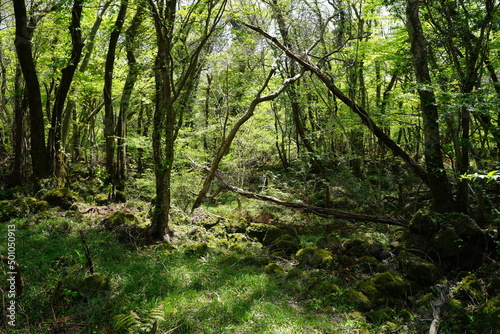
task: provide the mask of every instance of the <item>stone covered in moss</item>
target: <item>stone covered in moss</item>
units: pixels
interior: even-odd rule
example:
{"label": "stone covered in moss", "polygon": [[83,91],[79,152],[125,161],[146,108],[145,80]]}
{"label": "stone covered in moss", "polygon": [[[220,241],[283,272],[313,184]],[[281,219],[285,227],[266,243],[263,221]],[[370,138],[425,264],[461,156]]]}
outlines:
{"label": "stone covered in moss", "polygon": [[464,241],[456,232],[452,227],[446,227],[437,233],[431,240],[431,246],[434,251],[442,258],[454,258],[462,254],[467,251]]}
{"label": "stone covered in moss", "polygon": [[[464,328],[470,324],[470,319],[465,307],[456,299],[451,298],[444,305],[443,312],[446,316],[442,319],[443,327],[448,328],[450,333],[464,333]],[[421,306],[428,309],[430,300]],[[431,300],[433,297],[431,296],[427,299]]]}
{"label": "stone covered in moss", "polygon": [[202,208],[198,208],[192,213],[191,218],[191,222],[196,225],[200,225],[207,229],[207,230],[216,225],[224,221],[224,218],[219,216],[214,215],[208,212]]}
{"label": "stone covered in moss", "polygon": [[414,233],[422,236],[429,237],[436,233],[439,227],[437,214],[429,210],[425,209],[421,209],[416,213],[415,213],[410,222],[409,227],[410,231]]}
{"label": "stone covered in moss", "polygon": [[390,272],[386,272],[382,273],[378,273],[372,280],[374,286],[381,292],[389,295],[393,297],[400,298],[404,297],[408,291],[409,285],[405,282],[398,276]]}
{"label": "stone covered in moss", "polygon": [[225,228],[228,233],[245,233],[248,225],[245,219],[241,218],[242,219],[235,220],[231,220],[224,223]]}
{"label": "stone covered in moss", "polygon": [[120,226],[135,226],[139,225],[139,219],[132,213],[125,212],[121,211],[116,211],[103,220],[102,223],[107,230],[112,230]]}
{"label": "stone covered in moss", "polygon": [[99,193],[95,195],[93,199],[94,199],[95,204],[100,206],[107,205],[108,203],[108,197],[106,194],[102,193]]}
{"label": "stone covered in moss", "polygon": [[362,293],[358,291],[350,289],[342,293],[341,298],[342,301],[347,304],[354,307],[359,310],[362,311],[366,311],[370,309],[371,309],[372,305],[368,297]]}
{"label": "stone covered in moss", "polygon": [[491,279],[486,288],[489,295],[492,296],[499,296],[500,292],[500,276],[499,276]]}
{"label": "stone covered in moss", "polygon": [[71,208],[74,203],[78,202],[78,198],[75,193],[70,190],[66,188],[58,188],[48,191],[44,196],[43,194],[42,200],[46,201],[51,206],[55,207],[59,207],[62,209],[67,210]]}
{"label": "stone covered in moss", "polygon": [[293,268],[287,273],[286,278],[288,279],[292,279],[300,277],[304,275],[304,272],[298,268]]}
{"label": "stone covered in moss", "polygon": [[254,239],[262,243],[267,232],[271,227],[271,225],[260,223],[250,223],[246,229],[246,233],[249,237]]}
{"label": "stone covered in moss", "polygon": [[472,305],[476,305],[485,301],[485,297],[482,289],[482,285],[480,281],[473,275],[468,275],[459,282],[455,288],[455,297],[460,300],[468,304]]}
{"label": "stone covered in moss", "polygon": [[368,319],[371,323],[379,325],[382,324],[386,323],[386,322],[394,319],[394,310],[390,308],[379,308],[381,309],[374,310],[370,312],[366,313],[366,315]]}
{"label": "stone covered in moss", "polygon": [[5,222],[20,215],[22,211],[15,206],[14,206],[11,201],[5,200],[4,201],[0,201],[0,222]]}
{"label": "stone covered in moss", "polygon": [[307,247],[300,249],[296,254],[296,258],[299,262],[300,265],[310,265],[310,262],[312,257],[316,251],[318,247]]}
{"label": "stone covered in moss", "polygon": [[368,274],[372,273],[377,272],[377,268],[379,264],[381,264],[377,259],[371,256],[365,256],[361,258],[360,257],[359,262],[360,266],[363,272]]}
{"label": "stone covered in moss", "polygon": [[450,225],[456,232],[459,236],[464,237],[479,237],[483,236],[483,232],[479,226],[472,218],[465,214],[461,213],[450,213],[443,215],[444,224]]}
{"label": "stone covered in moss", "polygon": [[94,274],[87,277],[80,283],[76,289],[82,295],[86,297],[91,297],[98,293],[108,289],[109,287],[109,279],[99,274]]}
{"label": "stone covered in moss", "polygon": [[270,263],[264,269],[266,273],[280,276],[285,274],[285,273],[282,267],[275,263]]}
{"label": "stone covered in moss", "polygon": [[291,255],[296,253],[300,248],[300,243],[299,239],[288,234],[284,234],[279,237],[273,241],[273,242],[269,247],[270,250],[274,252],[278,252],[282,251],[283,252],[287,255]]}
{"label": "stone covered in moss", "polygon": [[482,305],[479,309],[475,315],[475,326],[478,330],[478,333],[499,333],[500,329],[500,298],[492,298]]}
{"label": "stone covered in moss", "polygon": [[268,246],[275,242],[278,238],[280,238],[285,234],[282,230],[275,226],[270,225],[268,228],[262,241],[263,246]]}
{"label": "stone covered in moss", "polygon": [[326,267],[332,264],[333,260],[332,254],[328,251],[324,249],[318,249],[312,256],[310,259],[310,265],[313,267]]}
{"label": "stone covered in moss", "polygon": [[362,235],[350,240],[346,241],[344,246],[345,252],[349,255],[356,257],[361,257],[369,255],[378,258],[380,258],[383,252],[383,245],[373,239],[372,234],[366,233]]}
{"label": "stone covered in moss", "polygon": [[428,261],[410,253],[403,250],[398,256],[398,260],[400,265],[401,270],[404,272],[406,277],[419,283],[427,284],[428,285],[433,283],[439,279],[439,271],[436,265]]}
{"label": "stone covered in moss", "polygon": [[203,242],[202,243],[192,244],[187,245],[186,249],[185,250],[185,254],[191,256],[200,256],[204,255],[208,252],[209,248],[207,243]]}

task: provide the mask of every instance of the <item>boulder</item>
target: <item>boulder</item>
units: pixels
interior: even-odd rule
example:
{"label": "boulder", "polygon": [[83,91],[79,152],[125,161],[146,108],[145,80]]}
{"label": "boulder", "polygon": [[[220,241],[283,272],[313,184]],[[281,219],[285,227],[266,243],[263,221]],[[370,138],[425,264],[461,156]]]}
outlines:
{"label": "boulder", "polygon": [[56,188],[58,189],[53,189],[49,191],[42,196],[42,200],[46,201],[50,206],[55,207],[60,207],[61,209],[68,210],[72,207],[73,204],[79,201],[77,195],[70,190],[66,188]]}
{"label": "boulder", "polygon": [[410,253],[403,250],[398,256],[398,260],[400,265],[401,270],[404,272],[406,277],[411,280],[428,285],[430,285],[440,278],[439,271],[436,265],[428,261]]}

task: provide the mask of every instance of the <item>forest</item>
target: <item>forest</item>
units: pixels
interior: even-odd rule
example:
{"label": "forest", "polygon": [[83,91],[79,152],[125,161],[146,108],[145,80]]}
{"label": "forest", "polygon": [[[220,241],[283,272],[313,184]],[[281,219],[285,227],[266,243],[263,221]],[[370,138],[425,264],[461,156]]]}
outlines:
{"label": "forest", "polygon": [[360,333],[468,333],[479,334],[500,333],[500,0],[0,0],[0,247],[2,307],[1,333]]}

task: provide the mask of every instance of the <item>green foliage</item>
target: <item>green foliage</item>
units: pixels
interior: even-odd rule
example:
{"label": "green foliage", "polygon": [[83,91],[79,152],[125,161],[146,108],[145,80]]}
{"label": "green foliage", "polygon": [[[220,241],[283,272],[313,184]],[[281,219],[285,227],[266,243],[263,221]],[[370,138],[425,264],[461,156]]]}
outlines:
{"label": "green foliage", "polygon": [[114,316],[113,321],[113,325],[115,330],[129,333],[149,333],[153,327],[157,327],[158,323],[162,321],[165,321],[164,316],[165,312],[163,304],[158,306],[150,310],[144,317],[140,317],[137,313],[131,310],[129,314],[121,314]]}

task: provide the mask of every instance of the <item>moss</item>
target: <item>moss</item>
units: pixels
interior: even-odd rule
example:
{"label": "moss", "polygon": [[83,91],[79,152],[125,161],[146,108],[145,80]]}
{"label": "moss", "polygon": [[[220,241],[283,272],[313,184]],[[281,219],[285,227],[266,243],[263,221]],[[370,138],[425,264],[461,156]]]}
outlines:
{"label": "moss", "polygon": [[118,203],[123,203],[127,202],[127,195],[124,191],[116,190],[115,195],[115,201]]}
{"label": "moss", "polygon": [[185,254],[189,256],[200,256],[204,255],[208,252],[209,248],[207,243],[201,242],[203,243],[191,244],[187,245],[186,249],[185,250]]}
{"label": "moss", "polygon": [[49,203],[50,206],[55,207],[59,207],[62,209],[66,210],[70,209],[73,204],[79,201],[78,196],[70,190],[66,188],[59,188],[48,191],[44,196],[43,194],[42,199]]}
{"label": "moss", "polygon": [[419,283],[430,284],[434,283],[439,277],[439,273],[438,269],[434,264],[408,252],[404,251],[398,255],[398,259],[401,268],[404,273],[405,271],[405,276],[412,280],[419,282]]}
{"label": "moss", "polygon": [[467,251],[464,242],[460,237],[455,231],[452,227],[446,227],[435,235],[431,240],[431,245],[432,249],[438,253],[441,258],[454,258]]}
{"label": "moss", "polygon": [[368,320],[374,324],[379,325],[383,324],[390,320],[393,320],[394,316],[394,310],[389,308],[382,308],[367,313],[366,315],[368,319]]}
{"label": "moss", "polygon": [[287,273],[286,278],[289,279],[294,279],[300,277],[304,275],[304,272],[301,270],[297,268],[293,268]]}
{"label": "moss", "polygon": [[481,306],[476,314],[475,327],[478,328],[478,332],[485,333],[498,333],[500,326],[500,298],[493,298],[488,301]]}
{"label": "moss", "polygon": [[285,254],[289,255],[294,254],[297,252],[300,247],[300,243],[298,238],[294,238],[294,237],[288,234],[284,234],[276,239],[274,241],[269,247],[270,250],[274,252],[278,251],[282,251],[286,253]]}
{"label": "moss", "polygon": [[106,290],[109,289],[109,280],[108,278],[98,274],[94,274],[87,277],[82,281],[78,285],[76,289],[80,294],[86,297],[89,297]]}
{"label": "moss", "polygon": [[410,232],[426,237],[430,237],[438,231],[439,225],[437,219],[437,214],[433,212],[426,209],[421,209],[416,213],[414,214],[410,222],[409,226]]}
{"label": "moss", "polygon": [[265,268],[265,272],[269,274],[281,276],[285,274],[285,273],[282,267],[275,263],[269,263]]}
{"label": "moss", "polygon": [[442,216],[447,225],[451,225],[459,236],[466,237],[472,237],[483,236],[483,232],[479,226],[472,218],[465,214],[461,213],[449,213]]}
{"label": "moss", "polygon": [[377,267],[380,263],[377,259],[371,256],[365,256],[359,259],[360,266],[363,272],[366,273],[372,273],[377,271]]}
{"label": "moss", "polygon": [[251,238],[256,240],[262,243],[267,232],[270,229],[271,225],[269,225],[261,223],[250,223],[247,228],[246,230],[246,234]]}
{"label": "moss", "polygon": [[488,284],[486,289],[487,289],[488,294],[491,296],[498,296],[500,292],[500,277],[495,277],[491,279],[491,280]]}
{"label": "moss", "polygon": [[120,226],[127,226],[125,225],[133,226],[137,226],[140,224],[138,218],[134,214],[126,212],[120,211],[116,211],[104,219],[102,223],[107,230],[112,230]]}
{"label": "moss", "polygon": [[355,311],[351,311],[353,312],[348,313],[346,317],[349,321],[350,320],[356,321],[362,323],[366,323],[366,318],[361,312]]}
{"label": "moss", "polygon": [[302,266],[303,265],[310,265],[310,261],[317,249],[317,247],[307,247],[299,250],[296,254],[296,258]]}
{"label": "moss", "polygon": [[382,273],[378,273],[372,280],[373,284],[380,292],[385,293],[393,297],[400,298],[405,296],[408,290],[409,285],[405,282],[398,276],[390,272],[386,272]]}
{"label": "moss", "polygon": [[94,196],[94,201],[96,205],[100,205],[100,206],[108,204],[108,197],[107,195],[103,193],[99,193]]}
{"label": "moss", "polygon": [[368,297],[373,300],[378,296],[380,292],[378,290],[373,284],[374,283],[371,280],[367,281],[358,282],[355,287],[357,291],[361,292]]}
{"label": "moss", "polygon": [[371,235],[366,233],[353,239],[347,241],[344,246],[346,254],[359,258],[364,256],[369,255],[376,257],[379,257],[383,251],[383,246],[380,242],[375,241]]}
{"label": "moss", "polygon": [[200,225],[207,229],[207,230],[220,223],[224,221],[224,218],[219,216],[214,215],[208,212],[202,208],[197,208],[191,215],[191,222],[196,225]]}
{"label": "moss", "polygon": [[246,256],[245,256],[242,261],[246,264],[250,265],[261,266],[269,264],[269,258],[265,256],[261,256],[250,255]]}
{"label": "moss", "polygon": [[324,249],[318,249],[313,255],[310,260],[310,265],[313,267],[325,267],[330,266],[333,260],[332,254],[328,251]]}
{"label": "moss", "polygon": [[[274,243],[277,239],[282,237],[285,234],[282,230],[275,226],[269,226],[262,241],[263,246],[268,246]],[[287,235],[291,236],[290,234]]]}
{"label": "moss", "polygon": [[0,201],[0,222],[5,222],[20,215],[21,214],[21,210],[20,210],[15,206],[13,205],[11,201],[3,200],[5,201]]}
{"label": "moss", "polygon": [[468,275],[461,280],[457,285],[454,290],[456,290],[454,294],[456,298],[468,304],[473,305],[477,305],[481,304],[485,301],[485,297],[482,290],[482,286],[479,280],[473,275]]}
{"label": "moss", "polygon": [[366,311],[370,309],[372,305],[368,297],[362,293],[354,290],[348,290],[344,292],[343,291],[341,298],[343,302],[361,311]]}
{"label": "moss", "polygon": [[340,292],[340,289],[338,285],[332,282],[328,281],[323,281],[325,282],[320,283],[318,287],[318,290],[325,296],[333,294],[336,294]]}

